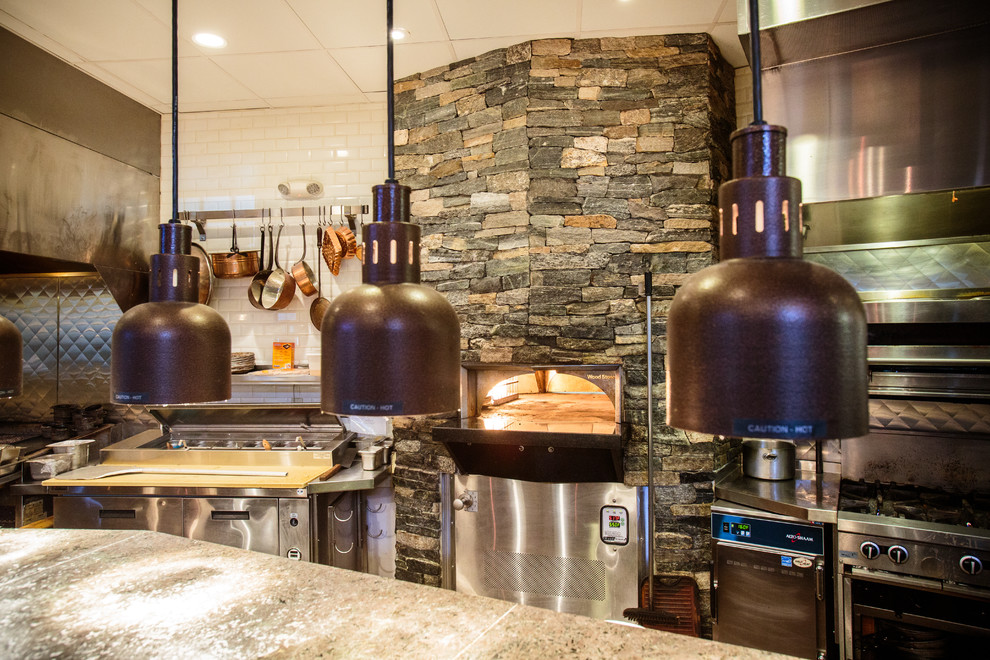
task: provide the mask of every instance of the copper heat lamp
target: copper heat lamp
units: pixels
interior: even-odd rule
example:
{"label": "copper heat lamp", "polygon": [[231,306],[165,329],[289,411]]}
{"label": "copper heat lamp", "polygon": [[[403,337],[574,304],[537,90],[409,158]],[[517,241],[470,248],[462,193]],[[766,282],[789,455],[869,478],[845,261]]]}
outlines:
{"label": "copper heat lamp", "polygon": [[668,316],[667,423],[674,427],[717,435],[754,438],[813,439],[856,437],[867,434],[867,377],[865,312],[854,288],[833,270],[802,260],[801,181],[785,174],[785,128],[762,122],[757,1],[749,1],[755,122],[731,134],[733,178],[719,188],[720,262],[690,277],[675,295]]}
{"label": "copper heat lamp", "polygon": [[13,323],[0,315],[0,398],[8,398],[20,395],[22,391],[23,342],[21,333]]}
{"label": "copper heat lamp", "polygon": [[114,402],[127,404],[169,404],[220,401],[231,397],[230,359],[232,338],[227,324],[217,311],[198,302],[199,276],[199,258],[190,255],[192,228],[177,220],[178,196],[178,95],[177,0],[172,0],[172,161],[173,175],[172,202],[173,216],[170,221],[159,225],[161,253],[151,256],[150,302],[135,306],[123,314],[113,330],[111,349],[111,387]]}
{"label": "copper heat lamp", "polygon": [[410,188],[397,183],[394,177],[394,108],[392,22],[392,0],[387,0],[387,67],[388,177],[383,185],[373,186],[372,223],[362,226],[364,249],[361,285],[335,298],[325,315],[321,326],[322,410],[339,414],[380,416],[428,414],[458,410],[460,403],[460,330],[456,313],[443,294],[420,284],[420,227],[409,222]]}

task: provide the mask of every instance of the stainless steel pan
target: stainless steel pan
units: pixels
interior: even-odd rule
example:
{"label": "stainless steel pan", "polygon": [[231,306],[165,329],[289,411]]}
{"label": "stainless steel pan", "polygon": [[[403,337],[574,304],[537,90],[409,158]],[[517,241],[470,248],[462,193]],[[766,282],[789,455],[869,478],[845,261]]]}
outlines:
{"label": "stainless steel pan", "polygon": [[296,284],[290,273],[281,268],[278,254],[281,234],[284,227],[284,223],[279,226],[274,252],[275,268],[266,280],[262,293],[262,303],[265,308],[271,310],[282,310],[290,304],[294,296]]}
{"label": "stainless steel pan", "polygon": [[[322,295],[322,274],[321,261],[322,257],[318,255],[317,262],[317,282],[318,296],[311,305],[310,310],[310,315],[311,321],[318,331],[321,329],[323,320],[327,310],[330,306],[331,301]],[[322,246],[323,230],[323,218],[321,217],[318,223],[316,231],[317,242],[317,246]]]}
{"label": "stainless steel pan", "polygon": [[272,271],[274,250],[273,235],[274,229],[269,219],[268,228],[268,263],[264,265],[266,229],[264,223],[264,211],[262,211],[261,240],[261,255],[262,269],[252,279],[248,287],[248,296],[250,304],[257,309],[266,309],[262,302],[262,294],[266,282]]}

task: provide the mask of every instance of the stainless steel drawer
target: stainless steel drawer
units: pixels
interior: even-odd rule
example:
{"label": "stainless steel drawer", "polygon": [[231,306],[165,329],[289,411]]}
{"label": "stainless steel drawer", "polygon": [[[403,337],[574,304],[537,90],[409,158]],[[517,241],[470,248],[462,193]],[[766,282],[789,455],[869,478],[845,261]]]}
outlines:
{"label": "stainless steel drawer", "polygon": [[93,497],[54,497],[54,524],[55,528],[86,529],[149,530],[176,535],[180,535],[183,529],[182,512],[182,500],[178,498],[148,497],[117,497],[113,496]]}
{"label": "stainless steel drawer", "polygon": [[269,554],[279,554],[278,498],[191,498],[185,500],[182,515],[181,536]]}

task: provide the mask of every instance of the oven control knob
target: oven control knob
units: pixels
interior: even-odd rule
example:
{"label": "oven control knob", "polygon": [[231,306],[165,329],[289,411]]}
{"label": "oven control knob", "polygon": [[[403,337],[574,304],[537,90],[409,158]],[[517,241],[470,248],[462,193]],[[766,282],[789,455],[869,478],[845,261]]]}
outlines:
{"label": "oven control knob", "polygon": [[893,563],[898,564],[902,564],[906,562],[909,556],[907,549],[899,545],[893,545],[888,549],[887,554]]}
{"label": "oven control knob", "polygon": [[961,558],[959,562],[960,567],[967,575],[976,575],[982,572],[983,567],[980,559],[971,555],[966,555]]}
{"label": "oven control knob", "polygon": [[866,558],[871,560],[877,558],[880,553],[880,548],[877,543],[870,541],[865,541],[860,546],[860,553]]}

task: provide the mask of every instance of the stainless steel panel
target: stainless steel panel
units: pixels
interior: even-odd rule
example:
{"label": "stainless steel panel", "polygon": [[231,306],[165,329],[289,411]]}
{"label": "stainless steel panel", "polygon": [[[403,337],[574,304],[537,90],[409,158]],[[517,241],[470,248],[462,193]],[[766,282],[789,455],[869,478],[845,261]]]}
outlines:
{"label": "stainless steel panel", "polygon": [[990,98],[990,49],[986,49],[986,26],[974,20],[969,28],[782,66],[763,71],[765,119],[788,127],[788,172],[802,181],[803,198],[806,203],[930,191],[990,186],[990,152],[987,148],[988,107],[976,99]]}
{"label": "stainless steel panel", "polygon": [[[477,492],[477,503],[454,513],[454,526],[457,590],[550,609],[600,618],[622,619],[622,610],[638,605],[641,517],[638,505],[636,488],[613,483],[537,483],[487,477],[458,475],[454,479],[453,497],[467,491]],[[630,537],[625,546],[605,544],[599,536],[601,510],[604,505],[617,505],[627,508]]]}
{"label": "stainless steel panel", "polygon": [[363,528],[359,494],[353,491],[344,493],[333,502],[326,510],[329,533],[329,562],[332,566],[356,570],[363,570],[364,564],[363,540],[361,534]]}
{"label": "stainless steel panel", "polygon": [[110,400],[110,372],[111,340],[114,326],[121,315],[120,310],[102,279],[98,275],[80,277],[60,278],[58,331],[59,351],[59,403],[91,404]]}
{"label": "stainless steel panel", "polygon": [[178,498],[144,497],[73,497],[54,497],[54,528],[83,529],[149,530],[175,535],[181,535],[183,526],[182,515],[182,500]]}
{"label": "stainless steel panel", "polygon": [[156,176],[160,174],[161,140],[161,116],[156,112],[106,85],[58,58],[4,29],[0,29],[0,52],[4,53],[6,65],[0,72],[0,88],[5,89],[0,101],[0,112],[20,121],[139,168]]}
{"label": "stainless steel panel", "polygon": [[857,290],[866,292],[916,290],[990,289],[990,241],[977,241],[944,244],[806,253],[807,260],[829,267],[847,279]]}
{"label": "stainless steel panel", "polygon": [[817,658],[820,645],[818,637],[819,620],[824,614],[824,604],[818,597],[819,590],[817,576],[822,558],[809,556],[811,566],[804,568],[795,565],[783,567],[780,553],[753,547],[746,547],[720,542],[715,545],[713,582],[717,604],[716,617],[713,623],[713,638],[718,641],[806,658]]}
{"label": "stainless steel panel", "polygon": [[40,421],[49,416],[51,407],[57,403],[59,379],[58,340],[58,282],[57,278],[35,277],[0,277],[0,314],[15,324],[23,336],[23,390],[21,396],[0,400],[0,418],[13,421]]}
{"label": "stainless steel panel", "polygon": [[[969,424],[984,425],[960,410],[954,419],[944,418],[943,431],[936,428],[924,417],[917,418],[914,427],[909,426],[912,415],[905,410],[898,424],[903,429],[899,432],[873,431],[865,437],[843,440],[842,478],[872,482],[909,484],[944,489],[955,493],[990,492],[990,473],[985,467],[990,464],[990,444],[987,433],[959,432],[955,430]],[[928,401],[893,401],[892,404],[904,404],[922,413]],[[985,410],[986,404],[972,404],[982,406]]]}
{"label": "stainless steel panel", "polygon": [[188,538],[212,542],[224,545],[271,554],[279,554],[278,500],[274,498],[193,498],[184,501],[182,516],[182,535]]}
{"label": "stainless steel panel", "polygon": [[[935,401],[877,398],[871,398],[869,402],[870,429],[893,431],[905,431],[932,434],[980,434],[990,437],[990,403],[960,403],[945,401]],[[858,443],[854,440],[849,440],[850,446]]]}
{"label": "stainless steel panel", "polygon": [[[159,207],[159,178],[0,114],[0,190],[9,202],[0,206],[0,250],[47,259],[56,259],[87,264],[104,264],[136,273],[147,272],[150,254],[156,250]],[[116,292],[118,302],[124,310],[138,301],[125,298],[144,293],[126,285]]]}
{"label": "stainless steel panel", "polygon": [[309,501],[304,498],[293,499],[289,498],[279,498],[278,503],[278,518],[279,552],[281,556],[296,560],[305,561],[311,561],[310,524]]}

